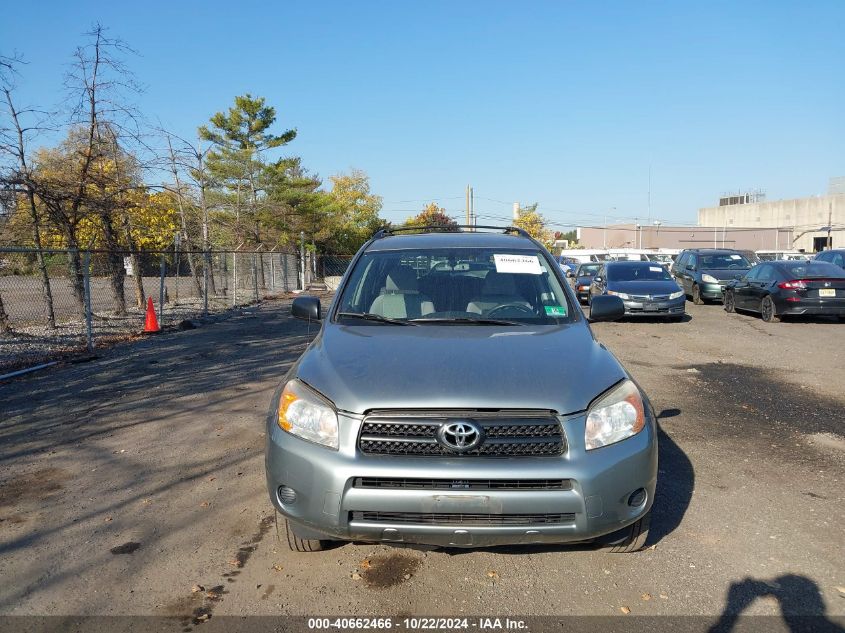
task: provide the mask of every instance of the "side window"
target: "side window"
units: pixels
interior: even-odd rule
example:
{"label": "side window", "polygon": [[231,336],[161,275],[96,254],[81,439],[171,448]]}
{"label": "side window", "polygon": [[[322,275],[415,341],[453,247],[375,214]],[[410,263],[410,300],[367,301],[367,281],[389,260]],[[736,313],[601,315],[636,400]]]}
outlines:
{"label": "side window", "polygon": [[677,259],[675,263],[675,268],[680,270],[684,268],[689,258],[689,253],[682,253]]}
{"label": "side window", "polygon": [[761,270],[762,266],[754,266],[745,276],[745,281],[753,281],[757,279]]}
{"label": "side window", "polygon": [[768,282],[772,281],[775,277],[775,272],[772,266],[768,265],[764,265],[766,266],[761,266],[756,279],[761,282]]}
{"label": "side window", "polygon": [[843,263],[843,257],[841,253],[834,253],[832,257],[830,259],[831,263],[844,268]]}
{"label": "side window", "polygon": [[689,265],[695,270],[697,270],[699,266],[699,258],[696,254],[692,254],[689,259]]}
{"label": "side window", "polygon": [[819,253],[816,257],[815,259],[819,261],[831,261],[831,253],[828,251],[824,251],[826,252]]}

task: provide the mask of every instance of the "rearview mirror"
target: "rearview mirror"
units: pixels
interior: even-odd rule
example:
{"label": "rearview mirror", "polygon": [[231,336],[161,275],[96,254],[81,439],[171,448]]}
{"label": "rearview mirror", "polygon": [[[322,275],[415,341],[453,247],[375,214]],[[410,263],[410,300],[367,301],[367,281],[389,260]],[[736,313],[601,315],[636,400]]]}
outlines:
{"label": "rearview mirror", "polygon": [[321,318],[321,307],[319,298],[312,296],[299,296],[294,299],[291,309],[291,314],[296,318],[312,321],[319,321]]}
{"label": "rearview mirror", "polygon": [[594,296],[591,301],[589,321],[593,322],[618,320],[624,316],[625,310],[623,300],[617,296],[611,295]]}

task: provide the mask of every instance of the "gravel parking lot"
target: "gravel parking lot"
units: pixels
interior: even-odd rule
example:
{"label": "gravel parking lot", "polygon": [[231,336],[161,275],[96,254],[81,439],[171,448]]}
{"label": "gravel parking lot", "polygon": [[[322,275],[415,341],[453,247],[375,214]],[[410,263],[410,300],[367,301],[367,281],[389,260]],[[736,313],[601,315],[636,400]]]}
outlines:
{"label": "gravel parking lot", "polygon": [[[268,302],[223,322],[115,347],[90,363],[60,367],[0,385],[0,614],[155,615],[176,617],[174,631],[226,615],[319,614],[393,616],[405,614],[530,615],[696,615],[688,627],[704,630],[719,622],[728,631],[737,613],[780,616],[766,621],[766,630],[787,630],[781,616],[812,615],[827,617],[831,631],[845,623],[845,433],[843,429],[845,324],[824,320],[764,324],[758,317],[725,313],[718,305],[687,306],[689,317],[683,324],[640,321],[595,324],[596,337],[619,357],[650,397],[660,419],[660,479],[648,549],[636,554],[610,555],[585,547],[535,547],[469,551],[348,544],[320,554],[293,554],[278,539],[263,472],[264,416],[273,388],[313,335],[305,323],[291,319],[287,301]],[[560,350],[560,364],[576,362]]]}

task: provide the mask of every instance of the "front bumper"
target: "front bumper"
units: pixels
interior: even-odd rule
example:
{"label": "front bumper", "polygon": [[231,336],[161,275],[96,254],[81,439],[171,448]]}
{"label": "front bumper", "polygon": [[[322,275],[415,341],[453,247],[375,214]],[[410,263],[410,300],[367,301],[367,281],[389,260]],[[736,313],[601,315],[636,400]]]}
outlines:
{"label": "front bumper", "polygon": [[685,313],[685,306],[686,300],[684,296],[679,297],[681,298],[665,301],[656,302],[640,301],[624,301],[626,317],[682,317]]}
{"label": "front bumper", "polygon": [[[341,446],[337,452],[302,440],[281,430],[270,416],[267,427],[266,473],[268,489],[273,505],[309,538],[412,543],[445,546],[468,547],[539,543],[561,543],[591,540],[629,525],[649,511],[654,497],[657,472],[657,446],[655,421],[649,410],[647,425],[639,434],[622,442],[589,452],[584,449],[584,414],[559,418],[568,440],[566,454],[554,457],[513,457],[509,458],[373,456],[362,455],[355,447],[362,419],[340,414]],[[472,480],[523,480],[566,479],[571,483],[569,489],[549,490],[468,490],[376,489],[359,487],[360,478],[384,478]],[[461,522],[460,516],[491,517],[554,514],[564,518],[553,524],[542,521],[512,525]],[[629,495],[642,487],[646,492],[646,500],[637,507],[628,506]],[[278,491],[281,485],[296,491],[296,502],[282,503]],[[404,518],[392,521],[387,513],[401,513]],[[409,521],[408,517],[419,517],[419,521]]]}
{"label": "front bumper", "polygon": [[701,283],[699,286],[700,292],[700,296],[705,299],[722,301],[723,299],[724,292],[727,282],[723,282],[719,283]]}

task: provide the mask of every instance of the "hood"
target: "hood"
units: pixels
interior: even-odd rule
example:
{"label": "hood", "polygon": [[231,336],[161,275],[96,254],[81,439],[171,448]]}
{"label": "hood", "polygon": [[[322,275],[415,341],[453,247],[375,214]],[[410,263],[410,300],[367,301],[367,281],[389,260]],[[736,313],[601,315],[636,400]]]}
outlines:
{"label": "hood", "polygon": [[360,414],[372,409],[513,408],[548,409],[562,414],[585,410],[594,398],[627,375],[612,354],[595,340],[584,321],[561,326],[517,327],[438,325],[408,326],[326,324],[301,359],[296,370],[296,376],[333,401],[338,409]]}
{"label": "hood", "polygon": [[707,274],[721,281],[729,281],[734,279],[737,274],[744,275],[751,268],[744,268],[722,269],[700,269],[698,274]]}
{"label": "hood", "polygon": [[607,285],[608,289],[619,292],[636,295],[658,295],[669,294],[681,290],[676,282],[672,280],[659,280],[657,281],[609,281]]}

